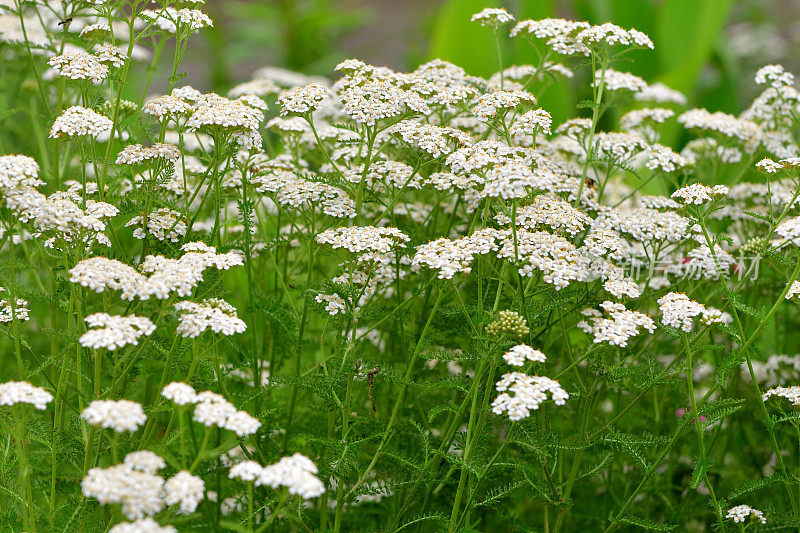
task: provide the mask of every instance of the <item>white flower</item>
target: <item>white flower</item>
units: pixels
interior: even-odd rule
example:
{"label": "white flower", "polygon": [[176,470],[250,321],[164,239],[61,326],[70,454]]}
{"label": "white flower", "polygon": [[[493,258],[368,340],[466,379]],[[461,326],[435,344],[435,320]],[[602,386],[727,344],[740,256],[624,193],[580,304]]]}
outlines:
{"label": "white flower", "polygon": [[113,45],[109,43],[104,43],[97,45],[94,49],[94,54],[100,62],[100,63],[109,64],[116,68],[122,67],[127,59],[128,58],[127,53],[124,49]]}
{"label": "white flower", "polygon": [[280,93],[280,87],[273,81],[269,79],[255,79],[238,85],[237,85],[230,90],[227,95],[230,98],[237,98],[246,95],[254,95],[262,98]]}
{"label": "white flower", "polygon": [[304,115],[318,109],[321,104],[330,94],[330,90],[324,84],[313,82],[302,87],[298,87],[284,92],[278,97],[278,102],[281,107],[281,115]]}
{"label": "white flower", "polygon": [[327,312],[332,316],[338,314],[338,313],[345,314],[347,308],[345,300],[337,293],[330,294],[324,294],[320,293],[315,296],[315,300],[317,303],[324,304]]}
{"label": "white flower", "polygon": [[80,32],[80,37],[91,37],[103,35],[111,32],[111,28],[108,23],[104,22],[97,22],[99,23],[89,24],[83,27]]}
{"label": "white flower", "polygon": [[355,202],[349,198],[343,190],[326,183],[306,179],[287,169],[271,168],[250,178],[259,193],[273,193],[278,204],[296,209],[318,209],[328,216],[339,218],[352,218],[356,217],[355,208]]}
{"label": "white flower", "polygon": [[782,65],[772,64],[770,65],[766,65],[758,70],[755,75],[755,82],[761,85],[769,83],[773,87],[777,89],[788,86],[794,86],[794,75],[790,72],[786,71]]}
{"label": "white flower", "polygon": [[244,481],[254,481],[260,476],[263,471],[263,467],[255,461],[250,460],[246,460],[231,466],[228,477],[231,479],[240,479]]}
{"label": "white flower", "polygon": [[130,452],[124,459],[124,464],[135,470],[146,473],[153,474],[166,466],[165,460],[153,452],[148,450],[141,450],[143,451]]}
{"label": "white flower", "polygon": [[520,36],[544,40],[547,46],[557,53],[564,55],[578,54],[587,55],[591,52],[587,46],[577,41],[576,37],[579,32],[590,27],[589,23],[552,18],[547,19],[520,21],[510,32],[511,37]]}
{"label": "white flower", "polygon": [[598,26],[592,26],[582,30],[574,39],[579,43],[588,46],[597,45],[603,43],[610,46],[619,45],[635,46],[653,49],[654,45],[647,35],[635,29],[627,30],[611,23],[606,23]]}
{"label": "white flower", "polygon": [[510,365],[515,366],[523,366],[526,361],[533,361],[542,363],[546,361],[546,356],[542,352],[524,344],[520,344],[513,347],[503,355],[503,359]]}
{"label": "white flower", "polygon": [[800,295],[800,281],[793,281],[793,282],[790,288],[785,297],[788,300]]}
{"label": "white flower", "polygon": [[104,348],[108,350],[114,350],[129,345],[137,345],[139,336],[152,334],[156,327],[148,318],[133,315],[123,316],[114,316],[103,313],[96,313],[86,317],[85,321],[91,328],[80,337],[79,341],[82,346],[97,349]]}
{"label": "white flower", "polygon": [[44,184],[44,182],[38,178],[39,169],[39,165],[33,158],[22,155],[6,155],[0,157],[0,190],[5,191],[12,189],[24,189],[36,187]]}
{"label": "white flower", "polygon": [[682,188],[672,193],[671,197],[679,202],[691,205],[701,205],[726,196],[730,191],[728,187],[723,185],[708,186],[698,183],[696,183]]}
{"label": "white flower", "polygon": [[29,404],[39,410],[44,410],[53,399],[53,395],[43,388],[34,386],[27,382],[22,382],[8,381],[10,382],[0,383],[0,406],[11,406],[22,403]]}
{"label": "white flower", "polygon": [[749,516],[758,521],[762,524],[766,524],[766,519],[761,511],[754,509],[747,505],[740,505],[729,509],[725,517],[733,519],[734,523],[743,523]]}
{"label": "white flower", "polygon": [[509,129],[509,133],[515,136],[524,136],[529,135],[534,137],[540,133],[549,135],[551,133],[552,119],[551,115],[546,111],[541,109],[527,111],[518,116],[513,124]]}
{"label": "white flower", "polygon": [[[9,299],[0,299],[0,323],[10,323],[15,319],[19,321],[27,321],[30,319],[29,314],[28,301],[21,298],[15,298],[13,307]],[[5,292],[4,288],[0,287],[0,292]]]}
{"label": "white flower", "polygon": [[208,427],[214,426],[234,432],[240,437],[256,434],[262,423],[244,411],[239,411],[229,402],[219,395],[207,391],[196,395],[196,405],[193,415],[193,420]]}
{"label": "white flower", "polygon": [[[544,226],[557,232],[575,235],[582,231],[592,223],[592,218],[575,208],[569,203],[554,195],[545,194],[536,196],[531,204],[518,208],[516,215],[516,226],[532,230],[540,229]],[[495,218],[501,225],[511,225],[512,219],[507,213],[499,213]]]}
{"label": "white flower", "polygon": [[104,64],[95,56],[82,51],[66,52],[61,55],[52,57],[48,60],[48,64],[61,76],[74,80],[88,80],[97,85],[101,83],[109,74],[109,68]]}
{"label": "white flower", "polygon": [[213,93],[200,95],[192,105],[190,118],[186,121],[186,126],[189,131],[210,131],[215,129],[224,128],[230,131],[236,131],[240,133],[257,133],[264,118],[263,112],[239,100],[231,100]]}
{"label": "white flower", "polygon": [[181,27],[188,27],[192,32],[206,27],[212,27],[214,22],[203,12],[197,9],[181,9],[176,12],[177,18],[181,25]]}
{"label": "white flower", "polygon": [[179,382],[173,382],[166,385],[160,394],[165,398],[172,401],[177,405],[181,406],[196,403],[197,401],[197,394],[194,388],[185,383]]}
{"label": "white flower", "polygon": [[75,137],[87,137],[96,138],[104,134],[109,134],[113,126],[113,122],[108,118],[98,113],[91,109],[79,106],[72,106],[64,111],[55,121],[50,131],[50,138]]}
{"label": "white flower", "polygon": [[674,90],[659,82],[657,82],[649,86],[634,94],[634,99],[639,101],[663,103],[676,103],[682,105],[687,103],[687,97],[681,92]]}
{"label": "white flower", "polygon": [[584,331],[594,336],[593,343],[607,342],[613,346],[626,347],[630,338],[640,333],[640,328],[652,333],[655,331],[655,324],[649,316],[643,313],[626,309],[624,304],[606,301],[599,306],[603,309],[602,313],[595,309],[586,309],[582,311],[585,319],[576,325]]}
{"label": "white flower", "polygon": [[755,165],[757,169],[765,173],[769,174],[773,174],[781,171],[785,167],[781,164],[776,162],[769,158],[764,158]]}
{"label": "white flower", "polygon": [[187,222],[181,213],[167,208],[161,208],[148,214],[146,218],[147,222],[144,224],[144,215],[135,216],[126,223],[124,227],[134,227],[133,236],[138,239],[144,239],[148,233],[161,242],[167,240],[174,243],[178,242],[185,236],[187,229]]}
{"label": "white flower", "polygon": [[662,320],[665,325],[687,332],[693,331],[693,318],[706,312],[706,306],[688,298],[685,294],[672,292],[663,296],[657,301],[662,315]]}
{"label": "white flower", "polygon": [[200,303],[188,301],[177,302],[173,305],[179,314],[179,324],[176,332],[184,337],[194,338],[209,328],[215,333],[226,335],[231,335],[244,332],[246,328],[245,322],[238,317],[236,309],[224,300],[215,298],[205,300]]}
{"label": "white flower", "polygon": [[655,143],[649,147],[647,154],[648,158],[645,164],[646,167],[652,170],[658,169],[667,172],[672,172],[688,165],[688,161],[682,156],[674,152],[672,149],[657,143]]}
{"label": "white flower", "polygon": [[164,479],[154,473],[144,472],[133,468],[130,464],[123,463],[103,469],[99,468],[91,468],[82,481],[81,485],[84,496],[97,499],[101,505],[122,504],[122,513],[130,519],[139,519],[159,513],[164,507]]}
{"label": "white flower", "polygon": [[622,116],[620,120],[621,129],[628,130],[637,128],[648,122],[659,123],[663,123],[668,119],[674,116],[674,110],[663,108],[646,108],[631,111]]}
{"label": "white flower", "polygon": [[641,78],[632,74],[618,71],[611,69],[606,69],[605,71],[599,70],[595,72],[594,81],[594,86],[599,86],[602,78],[605,89],[610,91],[625,90],[630,91],[634,93],[639,92],[647,88],[647,83]]}
{"label": "white flower", "polygon": [[165,95],[146,99],[141,111],[158,119],[171,118],[183,115],[190,111],[191,105],[183,99],[170,95]]}
{"label": "white flower", "polygon": [[556,405],[564,405],[569,396],[563,389],[558,382],[549,378],[540,376],[532,376],[519,372],[512,372],[504,375],[496,385],[496,390],[501,393],[492,403],[492,411],[498,415],[506,413],[511,421],[517,421],[530,416],[530,410],[537,410],[542,403],[547,400],[547,392]]}
{"label": "white flower", "polygon": [[509,23],[514,22],[514,17],[503,8],[486,8],[470,17],[472,22],[478,22],[482,25],[497,28],[502,25]]}
{"label": "white flower", "polygon": [[167,299],[173,293],[183,297],[190,295],[192,291],[203,279],[203,272],[208,268],[214,267],[220,270],[225,270],[243,264],[242,254],[231,252],[218,254],[215,247],[208,246],[200,242],[190,242],[180,248],[186,253],[178,259],[171,259],[160,256],[147,256],[140,267],[144,274],[129,266],[116,260],[99,257],[94,257],[83,260],[70,270],[70,280],[99,293],[106,289],[122,291],[121,298],[125,300],[132,300],[136,297],[146,300],[152,297]]}
{"label": "white flower", "polygon": [[423,114],[431,113],[431,109],[423,97],[413,91],[403,89],[389,79],[370,78],[364,79],[360,76],[356,78],[344,78],[345,82],[340,84],[340,89],[337,95],[342,105],[344,113],[355,122],[372,126],[378,121],[402,115],[410,111]]}
{"label": "white flower", "polygon": [[112,527],[109,531],[109,533],[178,533],[177,529],[170,525],[161,527],[156,521],[149,517],[146,517],[131,523],[120,523]]}
{"label": "white flower", "polygon": [[399,230],[391,227],[349,226],[347,227],[332,228],[322,232],[316,236],[316,241],[320,244],[328,244],[334,249],[345,249],[352,253],[357,255],[360,261],[376,260],[380,262],[390,261],[389,252],[409,241],[409,237]]}
{"label": "white flower", "polygon": [[751,121],[720,112],[711,113],[705,109],[692,109],[681,114],[677,119],[685,128],[690,129],[710,130],[731,138],[747,143],[751,143],[758,140],[762,134],[761,129],[757,124]]}
{"label": "white flower", "polygon": [[168,479],[164,485],[166,505],[170,505],[179,504],[179,513],[187,515],[193,513],[204,496],[205,485],[202,479],[189,473],[188,471],[181,471]]}
{"label": "white flower", "polygon": [[478,98],[477,103],[473,106],[472,111],[475,116],[486,119],[495,117],[501,112],[515,109],[522,106],[536,104],[536,99],[530,92],[520,90],[514,91],[498,91],[483,95]]}
{"label": "white flower", "polygon": [[786,399],[795,406],[800,406],[800,386],[793,386],[785,387],[781,386],[772,388],[763,393],[762,399],[765,403],[771,396],[782,397]]}
{"label": "white flower", "polygon": [[397,136],[407,143],[425,152],[435,159],[449,154],[459,147],[472,144],[471,137],[464,132],[448,126],[440,126],[418,122],[414,120],[406,119],[388,128],[387,132]]}
{"label": "white flower", "polygon": [[418,246],[412,261],[412,268],[419,269],[424,266],[439,271],[438,279],[452,279],[456,273],[469,274],[471,270],[471,264],[476,256],[483,255],[498,250],[497,237],[497,230],[489,228],[475,232],[469,236],[454,240],[439,238],[429,243]]}
{"label": "white flower", "polygon": [[775,233],[783,238],[796,244],[800,243],[800,216],[798,216],[782,221],[775,229]]}
{"label": "white flower", "polygon": [[118,154],[116,161],[116,165],[136,165],[145,162],[151,162],[156,160],[160,160],[173,162],[178,160],[181,154],[179,148],[173,145],[166,143],[157,143],[152,146],[145,147],[140,144],[127,145],[124,150]]}
{"label": "white flower", "polygon": [[[268,486],[274,489],[280,487],[286,487],[291,495],[300,495],[303,499],[315,498],[325,493],[325,488],[322,482],[314,475],[318,471],[316,466],[310,459],[296,452],[294,455],[282,458],[274,464],[261,468],[255,481],[255,486]],[[247,465],[246,469],[237,469],[236,475],[229,474],[229,477],[239,477],[245,480],[244,476],[249,477],[250,473],[257,471],[252,463]],[[232,473],[236,466],[231,469]]]}
{"label": "white flower", "polygon": [[89,424],[108,429],[112,429],[118,433],[122,433],[127,431],[131,432],[135,431],[145,423],[147,418],[140,404],[135,402],[123,399],[118,401],[108,400],[97,400],[93,401],[81,412],[81,417],[86,420]]}

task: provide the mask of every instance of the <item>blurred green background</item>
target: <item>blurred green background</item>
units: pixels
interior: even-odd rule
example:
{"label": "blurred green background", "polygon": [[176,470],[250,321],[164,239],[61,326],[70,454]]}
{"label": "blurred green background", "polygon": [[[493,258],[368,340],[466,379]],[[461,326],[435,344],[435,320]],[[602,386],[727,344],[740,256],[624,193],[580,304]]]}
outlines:
{"label": "blurred green background", "polygon": [[[344,58],[356,57],[370,63],[407,71],[436,56],[464,66],[472,74],[486,76],[497,70],[492,32],[468,21],[471,15],[485,7],[505,7],[518,18],[566,17],[600,23],[609,21],[646,32],[655,42],[655,51],[640,51],[630,55],[632,62],[614,67],[641,75],[650,82],[661,81],[686,93],[691,105],[732,112],[747,106],[755,94],[752,74],[764,63],[780,62],[789,69],[797,70],[800,44],[800,1],[791,0],[510,0],[501,3],[484,0],[207,0],[205,8],[216,22],[213,30],[201,32],[190,52],[186,65],[192,83],[201,89],[223,91],[237,83],[248,80],[252,71],[264,65],[276,65],[313,74],[331,75],[333,66]],[[581,70],[572,84],[546,95],[536,95],[557,121],[574,114],[575,102],[583,98],[579,88],[585,88],[588,70]],[[504,65],[531,63],[530,46],[527,42],[504,40]]]}

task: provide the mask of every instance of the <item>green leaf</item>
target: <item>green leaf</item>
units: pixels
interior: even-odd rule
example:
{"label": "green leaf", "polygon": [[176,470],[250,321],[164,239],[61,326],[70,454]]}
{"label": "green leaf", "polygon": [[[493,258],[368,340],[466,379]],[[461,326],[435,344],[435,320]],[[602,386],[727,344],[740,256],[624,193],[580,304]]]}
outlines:
{"label": "green leaf", "polygon": [[446,523],[447,519],[442,513],[435,513],[431,514],[419,516],[405,523],[398,527],[395,531],[399,531],[412,525],[427,521],[437,521],[442,523]]}
{"label": "green leaf", "polygon": [[785,478],[777,474],[776,476],[746,480],[738,485],[728,494],[727,498],[728,500],[736,498],[741,495],[759,490],[766,486],[776,482],[782,482]]}
{"label": "green leaf", "polygon": [[696,489],[699,485],[712,463],[707,458],[695,457],[695,466],[690,482],[690,489]]}
{"label": "green leaf", "polygon": [[487,2],[483,0],[451,0],[443,4],[433,25],[434,29],[428,54],[428,59],[440,58],[449,61],[465,68],[470,75],[489,76],[498,70],[498,60],[496,56],[494,35],[491,29],[470,21],[472,15],[487,7]]}
{"label": "green leaf", "polygon": [[655,522],[645,518],[632,516],[621,517],[620,522],[639,527],[647,530],[656,531],[670,531],[678,527],[677,524],[664,524]]}
{"label": "green leaf", "polygon": [[525,481],[518,481],[490,489],[484,499],[473,504],[472,507],[478,507],[490,505],[495,503],[502,499],[515,490],[526,483]]}
{"label": "green leaf", "polygon": [[660,79],[669,86],[688,94],[696,87],[702,69],[708,60],[727,22],[733,1],[729,0],[672,0],[668,2],[661,2],[657,9],[655,32],[653,38],[656,54],[662,70],[667,72]]}

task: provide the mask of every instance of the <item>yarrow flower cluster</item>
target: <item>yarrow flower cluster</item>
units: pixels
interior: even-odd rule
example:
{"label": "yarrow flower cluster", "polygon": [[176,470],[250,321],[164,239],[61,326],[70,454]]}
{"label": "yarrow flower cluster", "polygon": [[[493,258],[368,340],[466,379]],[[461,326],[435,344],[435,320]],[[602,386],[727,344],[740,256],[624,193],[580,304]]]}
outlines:
{"label": "yarrow flower cluster", "polygon": [[296,115],[301,116],[316,110],[330,94],[330,90],[325,85],[318,83],[311,83],[303,87],[292,89],[281,94],[278,98],[278,102],[281,107],[281,115]]}
{"label": "yarrow flower cluster", "polygon": [[732,519],[734,523],[743,523],[749,518],[756,520],[762,524],[766,524],[766,519],[762,512],[747,505],[739,505],[728,510],[725,517]]}
{"label": "yarrow flower cluster", "polygon": [[578,323],[578,327],[585,332],[594,336],[593,343],[607,342],[613,346],[625,347],[631,337],[638,335],[641,328],[652,334],[655,330],[655,323],[649,316],[641,312],[628,310],[624,304],[605,301],[600,306],[603,310],[602,312],[595,309],[585,309],[582,313],[585,319]]}
{"label": "yarrow flower cluster", "polygon": [[234,432],[240,437],[255,434],[261,426],[261,422],[246,412],[238,410],[221,395],[208,391],[197,393],[193,387],[184,383],[174,382],[165,386],[160,394],[180,406],[195,405],[193,416],[193,420],[207,427],[214,426]]}
{"label": "yarrow flower cluster", "polygon": [[784,387],[781,386],[772,388],[763,393],[762,399],[765,403],[772,396],[785,398],[793,405],[800,406],[800,386],[794,386]]}
{"label": "yarrow flower cluster", "polygon": [[179,324],[176,332],[183,337],[195,338],[209,328],[215,333],[226,335],[231,335],[244,332],[246,328],[245,322],[238,317],[236,309],[224,300],[220,299],[208,299],[198,303],[187,301],[178,302],[173,305],[179,314]]}
{"label": "yarrow flower cluster", "polygon": [[519,372],[512,372],[504,375],[496,385],[496,390],[501,393],[492,403],[492,411],[498,415],[506,413],[511,421],[516,421],[529,417],[531,410],[537,410],[541,404],[548,399],[548,393],[556,405],[564,405],[569,396],[558,382],[546,377],[532,376]]}
{"label": "yarrow flower cluster", "polygon": [[123,522],[112,527],[109,531],[109,533],[176,533],[179,531],[171,525],[161,526],[154,519],[147,517],[128,523]]}
{"label": "yarrow flower cluster", "polygon": [[686,129],[694,129],[709,130],[746,143],[757,141],[762,132],[756,123],[748,120],[737,118],[731,115],[720,112],[711,113],[705,109],[692,109],[681,114],[677,119]]}
{"label": "yarrow flower cluster", "polygon": [[724,323],[728,322],[728,316],[721,313],[718,309],[710,308],[691,299],[684,294],[671,292],[663,296],[657,301],[662,315],[662,320],[665,325],[687,332],[691,332],[694,326],[693,317],[702,316],[702,320],[705,324]]}
{"label": "yarrow flower cluster", "polygon": [[511,366],[523,366],[527,361],[531,361],[543,363],[546,361],[546,356],[541,351],[534,349],[527,345],[521,344],[513,347],[503,355],[503,359]]}
{"label": "yarrow flower cluster", "polygon": [[55,56],[49,59],[48,64],[61,76],[74,80],[87,80],[96,85],[100,84],[109,74],[109,68],[97,56],[81,51],[77,52],[67,52],[61,55]]}
{"label": "yarrow flower cluster", "polygon": [[137,345],[139,337],[146,335],[151,335],[157,327],[147,318],[133,315],[125,316],[113,316],[106,313],[96,313],[86,317],[85,320],[90,329],[80,337],[79,341],[82,346],[95,349],[103,348],[110,351],[129,345]]}
{"label": "yarrow flower cluster", "polygon": [[146,528],[157,527],[155,522],[146,518],[155,515],[167,506],[177,505],[179,514],[192,514],[205,496],[205,484],[202,479],[183,470],[166,480],[156,473],[167,465],[164,460],[152,452],[146,450],[128,454],[122,463],[106,468],[91,468],[81,483],[83,494],[87,497],[97,499],[100,505],[121,504],[123,514],[130,519],[136,519],[137,522],[126,527],[134,531],[150,531],[150,529],[136,529],[140,523]]}
{"label": "yarrow flower cluster", "polygon": [[318,471],[316,466],[310,459],[296,452],[294,455],[281,458],[278,462],[264,467],[253,461],[245,461],[232,466],[229,473],[229,478],[253,483],[257,486],[266,486],[276,489],[283,486],[288,490],[289,494],[298,495],[307,500],[321,496],[325,491],[324,485],[315,475]]}
{"label": "yarrow flower cluster", "polygon": [[27,382],[8,381],[10,382],[0,383],[0,406],[11,406],[19,404],[28,404],[39,410],[45,410],[48,404],[53,401],[53,396],[46,390],[40,387],[34,386]]}
{"label": "yarrow flower cluster", "polygon": [[116,160],[116,164],[121,165],[136,165],[156,160],[160,160],[172,162],[177,161],[181,155],[178,147],[167,143],[157,143],[147,148],[139,144],[128,145],[123,151],[119,153]]}
{"label": "yarrow flower cluster", "polygon": [[722,185],[708,186],[698,183],[696,183],[682,188],[672,193],[671,197],[677,201],[690,205],[702,205],[726,196],[729,192],[729,187]]}
{"label": "yarrow flower cluster", "polygon": [[382,227],[367,227],[351,226],[326,230],[316,236],[316,242],[329,245],[334,249],[344,249],[356,255],[360,261],[375,260],[381,262],[389,261],[389,253],[410,240],[408,236],[396,228]]}
{"label": "yarrow flower cluster", "polygon": [[57,117],[51,128],[50,133],[50,138],[62,138],[66,137],[70,138],[85,137],[96,139],[102,135],[109,134],[113,126],[112,120],[102,115],[91,109],[79,106],[72,106],[64,111],[59,117]]}
{"label": "yarrow flower cluster", "polygon": [[[30,319],[29,314],[30,310],[27,306],[29,305],[27,301],[21,298],[16,298],[13,303],[7,299],[0,299],[0,323],[9,323],[15,320],[22,321],[26,321]],[[5,292],[5,288],[0,287],[0,293]]]}
{"label": "yarrow flower cluster", "polygon": [[471,17],[471,21],[480,23],[480,24],[485,26],[496,27],[513,22],[515,20],[514,16],[509,13],[504,9],[500,8],[486,8],[480,12],[475,14]]}
{"label": "yarrow flower cluster", "polygon": [[132,300],[136,297],[146,300],[152,297],[165,300],[173,293],[183,297],[190,295],[192,290],[203,280],[203,272],[208,268],[214,267],[220,270],[225,270],[243,264],[242,255],[231,252],[218,254],[215,247],[211,247],[199,242],[186,243],[181,248],[185,253],[178,259],[169,259],[162,256],[147,256],[141,267],[141,272],[119,261],[97,256],[83,260],[69,271],[71,281],[99,293],[107,289],[121,292],[121,299]]}
{"label": "yarrow flower cluster", "polygon": [[140,403],[124,399],[119,401],[109,400],[94,400],[85,408],[81,414],[81,418],[91,425],[98,426],[107,429],[113,429],[116,433],[133,432],[137,430],[146,422],[147,418]]}

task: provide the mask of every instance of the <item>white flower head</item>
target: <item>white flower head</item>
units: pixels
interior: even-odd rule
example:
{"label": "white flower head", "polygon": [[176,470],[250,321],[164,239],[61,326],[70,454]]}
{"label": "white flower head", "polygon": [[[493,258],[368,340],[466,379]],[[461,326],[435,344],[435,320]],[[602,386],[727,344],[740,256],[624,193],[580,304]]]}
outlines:
{"label": "white flower head", "polygon": [[8,381],[10,382],[0,383],[0,406],[12,406],[18,404],[28,404],[39,410],[44,410],[53,399],[53,395],[43,388],[34,386],[27,382]]}
{"label": "white flower head", "polygon": [[129,345],[138,345],[138,338],[144,335],[149,337],[157,328],[148,318],[133,315],[125,316],[114,316],[103,313],[96,313],[86,317],[85,321],[91,328],[80,337],[79,341],[82,346],[95,349],[103,348],[110,351]]}
{"label": "white flower head", "polygon": [[133,432],[139,429],[147,421],[147,416],[145,415],[141,404],[131,401],[122,399],[118,401],[108,400],[96,400],[91,402],[89,406],[85,408],[81,414],[82,418],[92,425],[108,429],[113,429],[116,433]]}
{"label": "white flower head", "polygon": [[79,106],[72,106],[64,111],[55,121],[50,131],[50,138],[77,137],[87,137],[95,139],[104,134],[109,134],[113,126],[112,120],[102,115],[91,109]]}
{"label": "white flower head", "polygon": [[187,471],[181,471],[168,479],[164,485],[166,505],[179,505],[178,513],[186,515],[193,513],[204,497],[205,484],[201,478],[193,475]]}
{"label": "white flower head", "polygon": [[510,365],[515,366],[523,366],[527,361],[531,361],[543,363],[546,361],[546,357],[543,352],[532,348],[524,344],[514,346],[503,355],[503,359]]}
{"label": "white flower head", "polygon": [[491,27],[496,29],[503,25],[514,22],[515,18],[503,8],[486,8],[470,17],[472,22],[478,22],[482,25]]}

